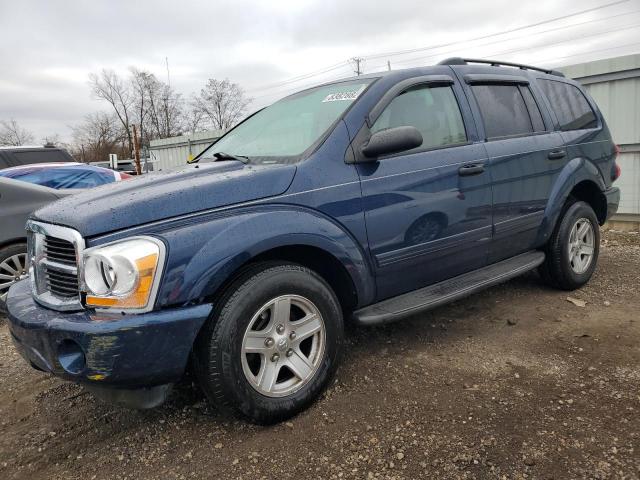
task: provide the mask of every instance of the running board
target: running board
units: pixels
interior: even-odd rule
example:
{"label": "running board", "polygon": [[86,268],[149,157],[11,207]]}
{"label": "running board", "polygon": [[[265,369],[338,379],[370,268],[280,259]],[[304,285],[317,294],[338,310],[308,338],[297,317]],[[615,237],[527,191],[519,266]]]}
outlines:
{"label": "running board", "polygon": [[453,301],[486,288],[506,281],[535,268],[544,262],[545,254],[539,251],[531,251],[517,256],[441,282],[421,289],[397,296],[363,308],[354,312],[353,317],[356,323],[363,325],[373,325],[395,321],[419,312],[425,311]]}

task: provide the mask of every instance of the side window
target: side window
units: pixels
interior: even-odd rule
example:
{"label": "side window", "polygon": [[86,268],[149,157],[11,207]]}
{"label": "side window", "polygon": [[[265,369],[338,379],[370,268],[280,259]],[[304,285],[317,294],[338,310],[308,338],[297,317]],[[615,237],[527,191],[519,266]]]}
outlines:
{"label": "side window", "polygon": [[72,161],[61,152],[57,150],[38,150],[34,151],[14,152],[14,156],[18,161],[17,165],[23,165],[37,163],[62,162]]}
{"label": "side window", "polygon": [[522,88],[517,85],[472,85],[472,90],[477,101],[483,120],[486,135],[488,139],[520,135],[544,130],[544,126],[540,112],[528,88]]}
{"label": "side window", "polygon": [[552,108],[556,114],[560,123],[560,128],[564,131],[591,128],[597,127],[597,120],[596,116],[584,95],[578,88],[570,84],[549,80],[540,80],[539,84],[547,97]]}
{"label": "side window", "polygon": [[544,123],[538,106],[529,88],[527,87],[520,87],[521,94],[522,94],[530,116],[532,123],[534,132],[540,132],[545,131]]}
{"label": "side window", "polygon": [[423,143],[419,149],[432,148],[465,143],[467,138],[461,113],[456,99],[451,87],[432,87],[421,85],[406,90],[392,100],[371,128],[371,133],[401,126],[414,126],[422,133]]}

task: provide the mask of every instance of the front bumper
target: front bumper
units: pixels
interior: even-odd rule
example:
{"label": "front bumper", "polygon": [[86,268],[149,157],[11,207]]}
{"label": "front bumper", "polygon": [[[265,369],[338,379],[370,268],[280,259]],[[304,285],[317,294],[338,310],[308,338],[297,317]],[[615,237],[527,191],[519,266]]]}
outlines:
{"label": "front bumper", "polygon": [[615,187],[610,187],[603,192],[605,196],[607,204],[607,213],[606,220],[616,213],[619,205],[620,197],[620,192],[619,188]]}
{"label": "front bumper", "polygon": [[59,312],[40,306],[32,298],[29,280],[19,282],[11,287],[7,301],[9,326],[13,341],[20,354],[34,367],[71,381],[97,386],[131,389],[162,385],[179,380],[185,370],[194,340],[210,313],[212,307],[208,304],[196,306],[169,309],[143,314],[98,313],[89,311],[75,312]]}

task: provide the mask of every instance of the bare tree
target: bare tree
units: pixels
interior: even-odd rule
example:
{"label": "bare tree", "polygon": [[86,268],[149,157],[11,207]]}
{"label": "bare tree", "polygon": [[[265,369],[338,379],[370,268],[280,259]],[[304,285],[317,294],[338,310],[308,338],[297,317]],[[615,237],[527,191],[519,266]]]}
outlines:
{"label": "bare tree", "polygon": [[185,132],[194,133],[206,130],[207,126],[207,121],[204,113],[199,107],[195,96],[190,103],[190,107],[183,116],[182,127]]}
{"label": "bare tree", "polygon": [[154,75],[149,75],[145,77],[145,95],[147,99],[147,106],[145,113],[147,124],[147,133],[149,138],[165,138],[181,134],[184,109],[184,103],[180,95],[175,92],[170,86],[162,82],[158,81]]}
{"label": "bare tree", "polygon": [[133,111],[135,107],[134,96],[130,84],[122,80],[114,71],[103,69],[99,75],[93,73],[89,75],[89,81],[94,97],[107,101],[112,107],[126,135],[128,151],[133,151],[133,139],[131,130]]}
{"label": "bare tree", "polygon": [[105,100],[110,104],[127,135],[128,146],[133,147],[132,125],[137,125],[139,129],[139,138],[143,144],[148,144],[150,140],[157,138],[164,138],[180,134],[182,129],[182,118],[184,109],[182,97],[167,85],[157,79],[155,75],[147,71],[130,66],[130,75],[128,79],[122,79],[113,72],[108,70],[103,70],[100,75],[90,74],[90,82],[94,96],[100,99]]}
{"label": "bare tree", "polygon": [[115,153],[122,157],[128,157],[129,153],[126,143],[127,137],[119,120],[115,114],[108,114],[104,112],[96,112],[85,116],[84,121],[80,124],[72,128],[72,135],[74,144],[73,151],[74,156],[84,162],[101,161],[107,160],[110,153]]}
{"label": "bare tree", "polygon": [[0,121],[0,146],[19,146],[28,144],[32,144],[35,142],[35,138],[33,134],[27,130],[19,126],[15,119],[11,119],[8,121]]}
{"label": "bare tree", "polygon": [[203,115],[211,126],[216,129],[227,130],[237,123],[242,117],[251,101],[251,100],[245,97],[244,91],[237,83],[232,83],[227,79],[223,80],[209,79],[206,85],[195,98],[195,108],[202,112]]}

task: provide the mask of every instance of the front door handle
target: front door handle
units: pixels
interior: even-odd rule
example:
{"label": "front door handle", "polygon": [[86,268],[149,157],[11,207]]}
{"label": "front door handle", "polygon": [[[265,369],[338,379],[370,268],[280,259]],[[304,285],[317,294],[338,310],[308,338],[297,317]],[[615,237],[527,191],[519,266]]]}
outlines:
{"label": "front door handle", "polygon": [[473,164],[465,165],[459,168],[458,172],[460,176],[476,175],[484,172],[484,164],[479,163],[477,164]]}
{"label": "front door handle", "polygon": [[553,150],[555,151],[551,151],[548,155],[548,159],[553,160],[561,159],[565,157],[566,157],[566,151],[564,150]]}

